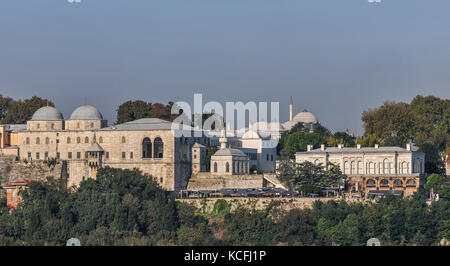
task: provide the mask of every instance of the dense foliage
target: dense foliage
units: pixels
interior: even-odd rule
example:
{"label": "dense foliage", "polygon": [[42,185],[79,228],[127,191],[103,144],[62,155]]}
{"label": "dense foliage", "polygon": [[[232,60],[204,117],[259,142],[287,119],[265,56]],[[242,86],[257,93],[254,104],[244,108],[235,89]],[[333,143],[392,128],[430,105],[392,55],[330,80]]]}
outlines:
{"label": "dense foliage", "polygon": [[31,118],[35,111],[44,106],[55,106],[51,101],[35,96],[29,99],[19,100],[15,100],[9,97],[3,97],[0,93],[0,124],[22,124],[31,119]]}
{"label": "dense foliage", "polygon": [[165,120],[173,121],[177,115],[172,115],[171,113],[174,102],[170,102],[166,105],[159,103],[152,103],[139,100],[134,101],[129,101],[122,103],[119,107],[117,111],[117,119],[116,124],[124,123],[127,122],[143,118],[157,118]]}
{"label": "dense foliage", "polygon": [[232,208],[231,203],[221,199],[217,200],[212,212],[208,213],[189,204],[176,202],[166,191],[162,190],[150,176],[143,175],[137,170],[125,170],[106,168],[100,170],[96,180],[90,179],[83,181],[79,189],[75,191],[66,188],[56,180],[49,179],[45,182],[32,182],[27,190],[21,192],[23,201],[18,208],[10,212],[6,209],[4,200],[0,200],[0,245],[65,245],[66,241],[73,237],[78,237],[83,245],[365,245],[369,238],[376,237],[380,239],[383,245],[437,245],[444,239],[450,239],[450,201],[441,199],[428,206],[423,198],[417,194],[405,200],[394,196],[388,196],[375,203],[347,203],[343,201],[315,202],[312,208],[286,210],[274,201],[264,210],[255,210],[255,205]]}

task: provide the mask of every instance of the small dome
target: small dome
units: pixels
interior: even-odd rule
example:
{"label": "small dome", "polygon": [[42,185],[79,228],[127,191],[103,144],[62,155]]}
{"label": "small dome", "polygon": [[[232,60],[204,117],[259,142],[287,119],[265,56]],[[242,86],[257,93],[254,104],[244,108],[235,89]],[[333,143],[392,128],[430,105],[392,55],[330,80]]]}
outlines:
{"label": "small dome", "polygon": [[249,130],[241,137],[244,139],[259,139],[262,137],[258,134],[259,133],[255,131],[250,129],[251,130]]}
{"label": "small dome", "polygon": [[304,111],[297,114],[293,119],[295,122],[310,123],[314,124],[318,123],[318,120],[315,115],[310,112],[309,112],[305,109]]}
{"label": "small dome", "polygon": [[75,109],[72,113],[70,119],[73,120],[103,120],[102,114],[98,111],[98,109],[92,106],[88,105],[84,105]]}
{"label": "small dome", "polygon": [[47,106],[39,109],[34,113],[31,119],[32,120],[42,121],[45,120],[62,120],[64,119],[62,113],[54,107]]}
{"label": "small dome", "polygon": [[228,148],[224,148],[226,149],[221,149],[217,151],[214,155],[215,156],[245,156],[247,155],[240,150],[238,149]]}

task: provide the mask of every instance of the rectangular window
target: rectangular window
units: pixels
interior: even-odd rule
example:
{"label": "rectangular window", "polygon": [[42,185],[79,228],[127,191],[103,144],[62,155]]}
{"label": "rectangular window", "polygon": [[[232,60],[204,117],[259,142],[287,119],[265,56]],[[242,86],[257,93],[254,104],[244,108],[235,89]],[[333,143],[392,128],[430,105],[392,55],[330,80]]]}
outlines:
{"label": "rectangular window", "polygon": [[48,157],[48,152],[47,153],[46,151],[44,156],[46,160]]}
{"label": "rectangular window", "polygon": [[36,154],[36,160],[39,160],[40,158],[40,154],[38,151]]}
{"label": "rectangular window", "polygon": [[68,152],[68,158],[71,159],[72,159],[72,152]]}
{"label": "rectangular window", "polygon": [[81,152],[77,152],[77,159],[81,159]]}
{"label": "rectangular window", "polygon": [[85,158],[88,158],[88,152],[85,152]]}
{"label": "rectangular window", "polygon": [[125,159],[126,157],[126,153],[124,152],[122,152],[122,159]]}
{"label": "rectangular window", "polygon": [[130,159],[133,159],[133,152],[130,152]]}
{"label": "rectangular window", "polygon": [[105,157],[106,155],[106,159],[109,159],[109,152],[106,152]]}
{"label": "rectangular window", "polygon": [[56,158],[59,159],[60,157],[60,152],[57,152],[56,154]]}
{"label": "rectangular window", "polygon": [[28,152],[28,158],[31,159],[31,152]]}

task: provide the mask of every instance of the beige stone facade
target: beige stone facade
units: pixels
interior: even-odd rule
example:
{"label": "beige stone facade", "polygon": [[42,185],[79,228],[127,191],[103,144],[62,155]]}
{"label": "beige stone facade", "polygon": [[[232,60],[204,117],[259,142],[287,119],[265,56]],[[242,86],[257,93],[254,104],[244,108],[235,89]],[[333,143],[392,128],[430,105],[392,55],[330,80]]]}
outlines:
{"label": "beige stone facade", "polygon": [[400,192],[406,196],[412,195],[422,184],[425,174],[424,170],[425,154],[422,152],[413,151],[409,143],[406,148],[394,147],[380,147],[378,146],[366,148],[359,146],[355,148],[346,148],[341,145],[337,147],[326,147],[322,144],[321,148],[314,149],[308,144],[308,151],[296,153],[296,162],[301,163],[307,161],[311,162],[317,165],[321,164],[326,168],[330,162],[339,166],[341,170],[347,177],[348,191],[354,194],[362,194],[366,196],[370,193],[381,193],[387,190]]}
{"label": "beige stone facade", "polygon": [[[176,137],[172,127],[172,123],[158,119],[142,119],[118,125],[107,127],[107,123],[96,109],[90,106],[85,106],[77,109],[71,117],[76,116],[77,119],[64,120],[55,108],[49,107],[44,107],[37,111],[31,120],[27,122],[26,128],[17,133],[20,142],[17,146],[19,161],[42,161],[54,158],[59,162],[64,162],[67,166],[67,185],[72,186],[78,186],[80,182],[88,178],[95,178],[99,168],[107,166],[116,168],[129,169],[139,168],[142,172],[153,176],[162,187],[168,190],[178,190],[186,188],[191,172],[192,159],[191,148],[196,141],[208,145],[208,139],[204,137]],[[87,119],[82,119],[84,114]]]}

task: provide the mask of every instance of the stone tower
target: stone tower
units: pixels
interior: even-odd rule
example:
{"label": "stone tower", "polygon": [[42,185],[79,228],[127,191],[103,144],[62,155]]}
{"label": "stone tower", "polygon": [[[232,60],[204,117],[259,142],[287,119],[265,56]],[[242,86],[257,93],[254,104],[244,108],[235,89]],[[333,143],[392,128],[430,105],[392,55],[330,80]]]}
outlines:
{"label": "stone tower", "polygon": [[195,143],[192,148],[192,175],[194,175],[200,172],[205,172],[206,170],[206,162],[205,164],[206,158],[206,147],[198,143]]}

